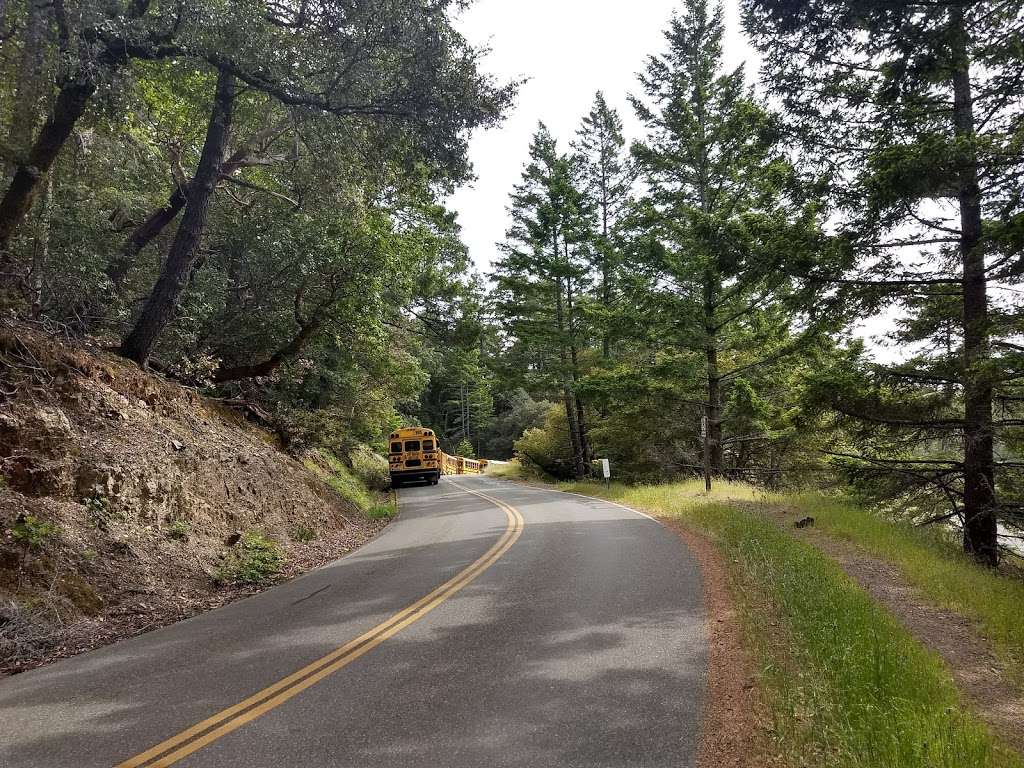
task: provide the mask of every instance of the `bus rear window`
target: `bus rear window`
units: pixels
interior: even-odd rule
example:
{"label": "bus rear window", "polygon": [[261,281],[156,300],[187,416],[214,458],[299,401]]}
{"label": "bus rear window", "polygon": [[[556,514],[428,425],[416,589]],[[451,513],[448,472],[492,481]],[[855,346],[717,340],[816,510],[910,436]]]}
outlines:
{"label": "bus rear window", "polygon": [[390,448],[390,453],[402,453],[402,446],[401,442],[392,442]]}
{"label": "bus rear window", "polygon": [[423,443],[423,451],[432,451],[434,447],[433,440],[424,440]]}
{"label": "bus rear window", "polygon": [[418,451],[420,450],[420,441],[417,440],[413,441],[405,441],[405,451],[409,452]]}

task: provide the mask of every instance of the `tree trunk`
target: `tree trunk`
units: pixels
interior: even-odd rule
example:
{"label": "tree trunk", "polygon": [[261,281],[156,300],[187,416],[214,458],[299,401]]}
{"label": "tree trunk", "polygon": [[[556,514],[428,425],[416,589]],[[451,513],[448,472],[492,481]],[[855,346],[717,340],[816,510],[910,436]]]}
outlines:
{"label": "tree trunk", "polygon": [[711,491],[713,478],[721,475],[723,462],[721,414],[721,381],[718,364],[717,332],[714,320],[714,298],[716,282],[712,274],[708,274],[705,278],[704,314],[705,318],[705,349],[707,373],[707,401],[705,405],[705,424],[703,445],[705,484],[707,492]]}
{"label": "tree trunk", "polygon": [[52,112],[44,124],[26,158],[18,163],[9,186],[0,203],[0,267],[8,265],[11,261],[8,247],[11,239],[28,214],[38,189],[39,180],[49,171],[63,146],[72,133],[75,125],[84,113],[89,100],[95,92],[95,84],[88,78],[64,81],[56,98]]}
{"label": "tree trunk", "polygon": [[580,460],[584,474],[590,474],[591,457],[582,402],[578,392],[579,371],[578,352],[576,341],[576,324],[574,298],[571,278],[566,277],[566,305],[568,312],[568,327],[570,339],[569,350],[571,368],[570,373],[576,416],[577,442],[580,450]]}
{"label": "tree trunk", "polygon": [[214,374],[214,380],[217,384],[269,375],[287,360],[298,354],[309,340],[319,329],[323,324],[323,316],[318,316],[302,327],[295,336],[265,360],[253,364],[218,368]]}
{"label": "tree trunk", "polygon": [[[120,288],[127,276],[139,253],[167,227],[185,207],[188,201],[188,188],[183,189],[179,184],[174,190],[164,206],[151,212],[131,234],[123,245],[121,252],[106,268],[106,274],[116,288]],[[283,120],[262,130],[243,143],[222,165],[220,171],[222,177],[233,175],[246,165],[258,144],[263,141],[271,140],[282,134],[289,124],[287,120]]]}
{"label": "tree trunk", "polygon": [[109,263],[105,272],[115,288],[120,288],[127,276],[139,253],[171,223],[186,205],[187,199],[185,192],[178,186],[170,196],[168,202],[165,206],[154,211],[133,231],[126,241],[119,255]]}
{"label": "tree trunk", "polygon": [[[999,559],[994,478],[993,389],[987,365],[989,354],[989,333],[986,274],[983,248],[979,247],[982,236],[982,202],[978,176],[978,165],[972,148],[969,157],[964,160],[958,174],[958,195],[961,224],[961,241],[963,305],[965,426],[964,431],[964,518],[963,547],[981,562],[994,567]],[[957,67],[953,74],[955,136],[963,141],[963,146],[971,147],[975,137],[971,82],[962,9],[955,5],[951,11],[954,45]]]}
{"label": "tree trunk", "polygon": [[608,326],[611,303],[610,274],[609,214],[608,185],[606,174],[602,165],[601,196],[602,230],[601,253],[601,277],[602,281],[601,294],[602,305],[605,312],[602,325],[602,357],[607,361],[610,357],[610,335]]}
{"label": "tree trunk", "polygon": [[52,223],[53,197],[54,191],[53,176],[49,174],[44,193],[40,226],[41,230],[34,249],[34,254],[29,283],[31,300],[30,317],[35,320],[39,320],[42,316],[43,304],[44,280],[43,276],[49,257]]}
{"label": "tree trunk", "polygon": [[144,367],[160,335],[170,321],[191,274],[207,219],[210,200],[219,179],[230,130],[235,94],[234,76],[222,69],[218,75],[215,97],[203,149],[194,180],[188,191],[188,203],[165,262],[162,272],[131,333],[124,339],[121,352]]}
{"label": "tree trunk", "polygon": [[562,291],[562,278],[557,278],[555,282],[556,294],[556,322],[559,333],[559,356],[561,367],[561,376],[563,384],[563,400],[566,413],[572,456],[574,479],[581,479],[584,474],[584,469],[582,457],[582,447],[579,441],[579,430],[576,415],[574,394],[572,388],[567,347],[564,340],[565,334],[565,316]]}
{"label": "tree trunk", "polygon": [[577,418],[577,427],[579,431],[579,437],[581,448],[581,455],[584,468],[586,474],[591,474],[591,464],[593,460],[593,456],[590,445],[584,409],[582,402],[577,393],[575,397],[575,402]]}

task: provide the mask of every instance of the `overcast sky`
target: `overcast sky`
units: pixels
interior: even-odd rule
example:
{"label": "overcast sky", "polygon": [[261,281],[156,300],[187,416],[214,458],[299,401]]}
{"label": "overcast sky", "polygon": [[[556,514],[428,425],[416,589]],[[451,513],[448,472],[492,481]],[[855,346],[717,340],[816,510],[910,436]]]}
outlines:
{"label": "overcast sky", "polygon": [[[471,140],[470,153],[477,180],[457,192],[448,203],[458,213],[463,239],[476,266],[485,274],[496,255],[496,243],[502,241],[509,222],[507,212],[508,198],[528,158],[528,145],[540,119],[547,124],[564,149],[573,139],[582,117],[590,110],[595,92],[601,90],[623,118],[627,142],[639,137],[642,131],[625,96],[630,93],[642,96],[636,75],[644,68],[647,57],[664,49],[664,33],[673,11],[681,6],[678,0],[636,0],[628,4],[615,3],[615,13],[607,9],[610,4],[585,0],[477,0],[455,23],[471,42],[491,48],[484,67],[501,81],[529,77],[506,121],[499,128],[478,132]],[[746,63],[748,80],[757,81],[759,59],[742,34],[737,0],[724,0],[726,32],[723,48],[727,67]],[[886,312],[859,324],[855,332],[868,338],[878,359],[894,360],[900,353],[881,342],[880,335],[890,329],[894,313]]]}
{"label": "overcast sky", "polygon": [[[493,49],[484,66],[501,80],[528,78],[508,119],[498,128],[476,134],[471,141],[470,152],[477,180],[457,193],[448,203],[456,210],[471,257],[482,271],[487,271],[508,226],[507,207],[510,194],[528,158],[528,144],[540,120],[544,121],[565,148],[572,139],[583,116],[588,112],[599,89],[624,118],[627,142],[637,137],[640,130],[625,95],[640,92],[636,74],[643,69],[647,55],[662,51],[666,26],[678,3],[674,0],[635,0],[631,3],[608,4],[591,0],[478,0],[456,20],[459,27],[471,42]],[[756,57],[741,35],[736,0],[726,0],[727,34],[724,47],[727,66],[751,61],[748,75],[753,77]]]}

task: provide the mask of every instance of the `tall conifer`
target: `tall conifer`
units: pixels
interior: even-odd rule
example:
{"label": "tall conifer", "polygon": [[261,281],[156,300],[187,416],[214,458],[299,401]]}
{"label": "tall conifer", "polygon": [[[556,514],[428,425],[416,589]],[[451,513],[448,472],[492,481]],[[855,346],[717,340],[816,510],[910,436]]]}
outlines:
{"label": "tall conifer", "polygon": [[963,522],[964,548],[991,565],[998,561],[997,516],[1020,517],[1020,502],[999,503],[998,492],[1020,486],[1019,465],[997,459],[997,445],[1024,423],[1019,412],[1024,352],[1018,340],[1022,319],[1014,287],[1024,273],[1024,81],[1021,76],[1024,5],[999,1],[925,3],[882,0],[745,0],[748,29],[765,56],[765,82],[786,110],[805,157],[831,184],[836,241],[844,244],[832,269],[815,273],[823,286],[842,287],[868,316],[885,307],[896,307],[903,319],[895,340],[912,345],[903,365],[862,367],[857,373],[841,372],[826,387],[840,411],[889,439],[886,447],[862,450],[853,460],[872,474],[886,467],[900,484],[949,501]]}

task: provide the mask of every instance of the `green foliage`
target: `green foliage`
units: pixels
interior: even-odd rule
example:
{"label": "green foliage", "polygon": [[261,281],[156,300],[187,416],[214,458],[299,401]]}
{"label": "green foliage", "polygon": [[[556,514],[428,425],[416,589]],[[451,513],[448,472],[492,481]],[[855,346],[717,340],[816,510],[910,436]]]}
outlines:
{"label": "green foliage", "polygon": [[486,473],[488,477],[515,480],[520,480],[527,479],[530,474],[524,468],[519,460],[514,459],[509,461],[491,461],[487,468]]}
{"label": "green foliage", "polygon": [[168,526],[166,534],[169,539],[180,541],[187,541],[191,533],[191,527],[187,521],[181,518],[177,518]]}
{"label": "green foliage", "polygon": [[111,507],[110,500],[105,496],[97,492],[82,500],[87,520],[90,525],[102,531],[107,531],[114,522],[123,521],[124,517],[122,513],[118,513]]}
{"label": "green foliage", "polygon": [[545,473],[554,477],[567,478],[572,476],[572,454],[567,435],[565,410],[559,406],[551,406],[547,412],[543,426],[529,429],[514,443],[516,458],[521,467],[530,471]]}
{"label": "green foliage", "polygon": [[386,490],[390,484],[389,467],[387,459],[367,446],[363,445],[358,447],[349,454],[352,472],[367,489],[379,492]]}
{"label": "green foliage", "polygon": [[840,293],[850,318],[896,317],[887,339],[902,353],[896,361],[857,360],[842,374],[829,404],[842,414],[854,437],[843,466],[861,486],[900,503],[923,497],[934,513],[942,509],[964,520],[965,545],[991,565],[997,562],[997,524],[1021,529],[1022,477],[1019,448],[1001,456],[1021,418],[1021,311],[1014,296],[1023,277],[1017,231],[1024,212],[1024,153],[1020,153],[1024,84],[1019,77],[1024,6],[987,0],[967,5],[937,5],[914,10],[906,3],[807,0],[796,7],[784,0],[744,0],[745,25],[763,56],[763,79],[771,97],[786,106],[784,115],[806,170],[819,178],[819,204],[828,211],[833,236],[819,244],[824,257],[811,272],[821,291]]}
{"label": "green foliage", "polygon": [[41,550],[48,541],[58,534],[58,529],[54,524],[40,520],[35,515],[25,514],[19,515],[9,530],[14,540],[29,550]]}
{"label": "green foliage", "polygon": [[316,539],[317,535],[315,529],[309,526],[299,525],[292,530],[291,538],[297,541],[307,543]]}
{"label": "green foliage", "polygon": [[[383,482],[380,472],[380,459],[365,448],[352,459],[353,467],[348,466],[332,454],[324,452],[309,456],[303,461],[304,465],[365,516],[371,519],[389,519],[398,513],[392,501],[381,501],[382,495],[366,483],[364,476],[379,486]],[[388,468],[384,460],[384,470]]]}
{"label": "green foliage", "polygon": [[332,454],[321,452],[315,456],[307,457],[303,463],[311,471],[322,479],[343,498],[360,511],[365,512],[373,506],[373,498],[366,488],[344,463]]}
{"label": "green foliage", "polygon": [[455,455],[467,458],[475,458],[475,452],[473,446],[468,439],[464,439],[455,447]]}
{"label": "green foliage", "polygon": [[535,401],[523,388],[516,388],[497,401],[493,420],[479,437],[479,454],[482,458],[505,460],[512,458],[514,454],[514,442],[529,429],[542,426],[546,413],[551,409],[551,403],[546,401]]}
{"label": "green foliage", "polygon": [[214,580],[222,584],[240,584],[263,585],[271,583],[280,572],[285,560],[284,555],[278,544],[256,531],[249,531],[244,534],[238,544],[229,551],[215,573]]}
{"label": "green foliage", "polygon": [[589,451],[578,384],[583,371],[579,356],[586,345],[589,330],[579,304],[592,288],[591,242],[594,236],[594,203],[581,189],[577,164],[572,157],[559,152],[556,140],[542,121],[530,142],[530,160],[523,171],[522,179],[511,195],[510,213],[512,221],[494,274],[496,307],[505,323],[514,353],[530,373],[530,388],[565,403],[567,436],[571,452],[571,472],[576,478],[584,475]]}
{"label": "green foliage", "polygon": [[[460,3],[372,0],[350,6],[316,0],[295,16],[292,8],[187,2],[175,11],[154,3],[126,9],[87,2],[60,21],[57,7],[12,0],[7,4],[0,97],[0,128],[5,138],[3,195],[63,84],[84,84],[87,103],[81,116],[65,114],[78,144],[57,154],[51,173],[30,169],[36,200],[2,251],[3,299],[39,320],[63,322],[71,333],[122,339],[136,321],[160,275],[186,287],[155,350],[163,372],[219,395],[247,400],[269,416],[293,453],[322,448],[345,456],[362,443],[376,443],[416,407],[438,352],[475,350],[481,288],[468,274],[469,261],[453,215],[441,204],[454,186],[470,177],[467,141],[472,130],[494,124],[509,107],[517,85],[499,83],[481,70],[480,52],[455,29],[450,14]],[[228,57],[242,83],[234,100],[230,140],[206,220],[193,223],[203,246],[185,274],[167,275],[167,254],[183,220],[183,195],[199,167],[219,71],[210,63]],[[474,394],[464,434],[477,433],[492,410],[486,382]],[[433,318],[453,319],[455,336],[425,341]],[[54,29],[61,27],[73,56],[63,56]],[[456,303],[465,303],[466,313],[451,312]]]}

